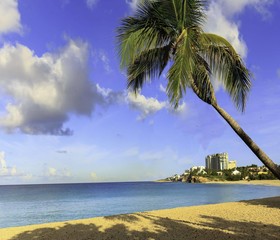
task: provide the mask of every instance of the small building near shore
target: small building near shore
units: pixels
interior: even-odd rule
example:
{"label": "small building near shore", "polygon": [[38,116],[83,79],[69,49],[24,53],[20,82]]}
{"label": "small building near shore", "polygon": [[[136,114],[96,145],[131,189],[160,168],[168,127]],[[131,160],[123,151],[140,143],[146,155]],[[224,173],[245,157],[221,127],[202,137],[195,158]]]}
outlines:
{"label": "small building near shore", "polygon": [[237,164],[235,160],[232,160],[228,162],[228,169],[235,169],[237,166]]}
{"label": "small building near shore", "polygon": [[237,175],[241,175],[241,172],[237,170],[234,170],[232,173],[232,175],[235,175],[233,176]]}

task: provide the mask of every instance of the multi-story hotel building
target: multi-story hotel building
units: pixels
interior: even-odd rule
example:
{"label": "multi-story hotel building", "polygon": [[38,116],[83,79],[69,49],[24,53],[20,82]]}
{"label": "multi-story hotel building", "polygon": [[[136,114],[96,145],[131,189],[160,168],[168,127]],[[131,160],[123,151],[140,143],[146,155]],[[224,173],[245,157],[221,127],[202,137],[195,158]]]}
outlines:
{"label": "multi-story hotel building", "polygon": [[220,170],[230,169],[229,168],[228,153],[220,153],[216,154],[208,155],[205,160],[206,164],[206,169],[210,169],[219,171]]}

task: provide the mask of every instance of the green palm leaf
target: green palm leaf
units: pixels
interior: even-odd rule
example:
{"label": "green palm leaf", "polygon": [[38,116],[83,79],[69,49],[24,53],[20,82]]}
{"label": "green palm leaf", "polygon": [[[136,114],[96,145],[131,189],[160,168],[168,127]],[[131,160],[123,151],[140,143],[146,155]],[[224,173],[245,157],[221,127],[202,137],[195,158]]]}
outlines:
{"label": "green palm leaf", "polygon": [[[173,24],[176,20],[174,12],[170,11],[170,1],[163,1],[163,3],[159,1],[147,1],[147,0],[140,4],[137,11],[133,17],[129,17],[123,20],[121,27],[118,28],[118,34],[117,38],[118,44],[119,54],[121,61],[121,68],[127,68],[129,64],[134,62],[140,53],[147,50],[168,45],[172,40],[173,34],[175,27]],[[161,17],[165,15],[169,16],[165,19]]]}
{"label": "green palm leaf", "polygon": [[168,78],[167,93],[169,97],[170,102],[175,108],[178,107],[179,102],[183,95],[186,91],[186,88],[191,86],[192,80],[193,82],[192,76],[197,66],[199,56],[196,51],[198,45],[197,39],[198,29],[194,27],[183,31],[177,40],[174,51],[173,63],[168,73],[167,78]]}
{"label": "green palm leaf", "polygon": [[135,60],[134,62],[129,65],[128,70],[128,87],[130,87],[137,93],[138,90],[141,89],[144,82],[153,78],[158,77],[161,75],[168,62],[171,46],[169,43],[169,45],[159,48],[150,49],[142,52]]}
{"label": "green palm leaf", "polygon": [[234,49],[227,40],[221,37],[214,34],[205,34],[205,33],[201,35],[201,42],[203,46],[202,50],[202,54],[207,60],[210,64],[210,68],[222,83],[234,102],[238,109],[244,110],[247,98],[248,93],[251,87],[250,74],[239,55],[238,55]]}
{"label": "green palm leaf", "polygon": [[214,89],[210,78],[211,74],[211,72],[210,68],[208,64],[202,57],[198,57],[198,61],[197,66],[194,71],[192,76],[193,80],[192,88],[200,99],[205,102],[209,104],[214,104],[216,103],[216,99]]}

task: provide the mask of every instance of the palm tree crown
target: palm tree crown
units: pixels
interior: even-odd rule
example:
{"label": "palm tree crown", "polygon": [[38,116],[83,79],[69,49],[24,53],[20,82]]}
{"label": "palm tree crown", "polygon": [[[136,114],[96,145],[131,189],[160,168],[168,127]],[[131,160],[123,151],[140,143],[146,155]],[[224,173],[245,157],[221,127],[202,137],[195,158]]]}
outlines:
{"label": "palm tree crown", "polygon": [[216,104],[216,98],[212,83],[212,75],[217,76],[217,78],[224,86],[238,109],[244,110],[247,97],[251,85],[249,72],[239,56],[227,40],[217,35],[213,34],[205,33],[202,29],[205,18],[206,1],[200,0],[143,0],[138,6],[134,16],[123,19],[121,25],[118,29],[118,34],[117,38],[121,63],[121,68],[126,69],[128,78],[128,86],[133,88],[136,92],[142,87],[143,83],[149,80],[160,76],[169,62],[170,66],[167,76],[168,81],[167,92],[171,104],[175,107],[177,107],[187,88],[192,88],[198,97],[211,105]]}
{"label": "palm tree crown", "polygon": [[166,66],[172,66],[168,69],[167,80],[168,78],[167,92],[171,104],[176,108],[185,93],[187,88],[191,88],[198,97],[203,101],[211,105],[227,122],[231,127],[260,160],[266,165],[279,180],[280,178],[280,167],[272,161],[246,133],[234,119],[224,110],[218,105],[212,83],[213,76],[217,77],[231,97],[237,108],[243,111],[245,107],[247,96],[251,86],[250,78],[250,74],[239,56],[227,40],[215,34],[205,33],[202,29],[205,18],[206,1],[200,0],[142,0],[134,16],[123,19],[121,25],[118,29],[118,34],[117,38],[122,68],[127,70],[128,82],[128,86],[133,88],[136,93],[146,81],[161,75]]}

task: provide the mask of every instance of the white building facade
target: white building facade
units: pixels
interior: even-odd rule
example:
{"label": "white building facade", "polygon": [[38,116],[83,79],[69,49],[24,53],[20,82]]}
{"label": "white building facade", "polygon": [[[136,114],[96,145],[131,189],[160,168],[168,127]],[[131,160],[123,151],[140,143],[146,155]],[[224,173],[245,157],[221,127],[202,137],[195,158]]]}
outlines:
{"label": "white building facade", "polygon": [[205,160],[206,168],[207,169],[215,170],[218,171],[225,170],[229,168],[228,153],[220,153],[216,154],[208,155]]}

